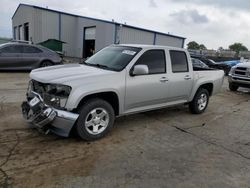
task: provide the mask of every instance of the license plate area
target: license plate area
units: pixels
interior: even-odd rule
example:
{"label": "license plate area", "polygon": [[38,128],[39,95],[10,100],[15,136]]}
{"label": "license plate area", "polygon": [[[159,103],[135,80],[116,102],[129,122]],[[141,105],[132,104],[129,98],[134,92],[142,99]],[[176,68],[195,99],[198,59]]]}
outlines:
{"label": "license plate area", "polygon": [[37,97],[35,97],[29,101],[30,108],[31,107],[33,107],[40,103],[40,99]]}

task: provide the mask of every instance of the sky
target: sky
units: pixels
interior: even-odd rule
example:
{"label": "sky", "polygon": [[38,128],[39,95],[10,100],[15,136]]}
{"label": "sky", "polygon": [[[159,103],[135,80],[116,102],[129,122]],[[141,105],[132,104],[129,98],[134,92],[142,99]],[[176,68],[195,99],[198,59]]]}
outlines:
{"label": "sky", "polygon": [[250,49],[250,1],[246,0],[69,0],[25,0],[21,1],[15,0],[0,0],[0,5],[1,9],[0,14],[0,37],[12,37],[11,18],[15,11],[19,3],[30,4],[80,15],[102,19],[124,23],[135,26],[180,36],[187,38],[186,43],[193,41],[204,44],[208,49],[218,49],[219,47],[228,48],[229,45],[235,42],[241,42]]}

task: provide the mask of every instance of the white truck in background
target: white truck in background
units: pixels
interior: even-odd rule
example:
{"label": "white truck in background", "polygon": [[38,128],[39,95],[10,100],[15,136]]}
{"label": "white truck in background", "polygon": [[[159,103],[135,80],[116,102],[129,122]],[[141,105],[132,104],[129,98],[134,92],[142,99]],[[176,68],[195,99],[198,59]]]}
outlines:
{"label": "white truck in background", "polygon": [[229,85],[229,89],[232,91],[236,91],[240,87],[250,88],[250,62],[243,62],[245,63],[240,63],[231,68],[231,69],[228,76]]}

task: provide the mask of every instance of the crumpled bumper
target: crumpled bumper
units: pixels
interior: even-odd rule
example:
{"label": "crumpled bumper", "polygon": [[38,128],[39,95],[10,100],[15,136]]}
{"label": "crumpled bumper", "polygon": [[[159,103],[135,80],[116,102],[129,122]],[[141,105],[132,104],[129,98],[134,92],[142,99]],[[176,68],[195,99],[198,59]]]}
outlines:
{"label": "crumpled bumper", "polygon": [[62,110],[59,110],[52,107],[46,105],[41,97],[38,93],[32,92],[33,98],[40,99],[36,101],[36,104],[32,104],[32,99],[23,102],[21,108],[22,106],[22,113],[24,118],[27,122],[32,124],[40,130],[47,133],[52,132],[56,134],[64,137],[68,137],[72,128],[74,125],[79,115],[79,114],[74,113]]}

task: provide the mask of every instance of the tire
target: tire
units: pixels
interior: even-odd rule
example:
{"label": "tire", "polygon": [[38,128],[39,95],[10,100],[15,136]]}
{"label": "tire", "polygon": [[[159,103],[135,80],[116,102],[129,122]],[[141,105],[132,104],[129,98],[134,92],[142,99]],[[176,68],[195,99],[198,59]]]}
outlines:
{"label": "tire", "polygon": [[104,100],[98,98],[94,98],[87,101],[81,107],[78,120],[76,124],[76,132],[80,138],[81,138],[88,141],[93,141],[101,138],[105,136],[113,127],[115,116],[114,110],[110,104]]}
{"label": "tire", "polygon": [[229,87],[230,91],[237,91],[239,87],[239,86],[232,84],[234,83],[229,83]]}
{"label": "tire", "polygon": [[208,105],[209,101],[209,94],[207,90],[202,88],[200,88],[196,93],[193,99],[189,104],[189,108],[191,113],[195,114],[199,114],[203,113],[206,109]]}
{"label": "tire", "polygon": [[54,64],[52,62],[48,61],[43,61],[40,65],[40,67],[45,67],[52,66]]}

